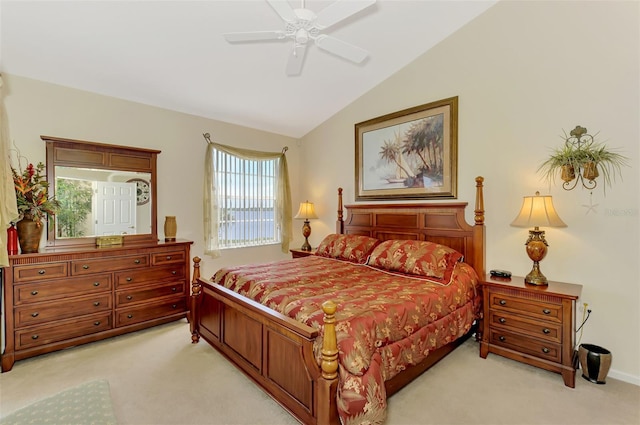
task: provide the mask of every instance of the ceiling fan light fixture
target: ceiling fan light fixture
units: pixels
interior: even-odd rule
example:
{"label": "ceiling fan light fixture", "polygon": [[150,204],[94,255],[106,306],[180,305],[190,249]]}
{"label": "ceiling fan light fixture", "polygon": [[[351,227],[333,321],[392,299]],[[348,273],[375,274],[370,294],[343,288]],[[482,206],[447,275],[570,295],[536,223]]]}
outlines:
{"label": "ceiling fan light fixture", "polygon": [[337,0],[316,14],[312,11],[305,8],[304,0],[302,0],[302,8],[293,9],[286,0],[266,0],[285,23],[285,30],[228,33],[223,34],[228,42],[246,42],[291,39],[294,43],[286,70],[287,75],[297,75],[301,72],[303,60],[308,42],[311,38],[319,48],[337,56],[355,63],[361,63],[368,55],[367,51],[333,37],[319,33],[323,30],[374,4],[376,0],[349,1]]}

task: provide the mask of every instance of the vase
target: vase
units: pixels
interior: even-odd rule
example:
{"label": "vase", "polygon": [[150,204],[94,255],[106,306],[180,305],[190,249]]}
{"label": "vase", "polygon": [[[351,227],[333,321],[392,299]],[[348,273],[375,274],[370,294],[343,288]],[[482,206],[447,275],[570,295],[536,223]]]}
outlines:
{"label": "vase", "polygon": [[571,165],[563,165],[561,169],[561,178],[564,182],[568,183],[572,181],[576,176],[575,175],[575,170],[573,166]]}
{"label": "vase", "polygon": [[175,241],[177,232],[177,224],[175,216],[166,216],[165,218],[164,229],[165,241]]}
{"label": "vase", "polygon": [[20,249],[22,254],[33,253],[37,253],[39,250],[40,242],[43,230],[43,226],[41,222],[37,220],[33,220],[33,218],[29,216],[25,216],[23,219],[19,220],[16,224]]}
{"label": "vase", "polygon": [[596,163],[592,161],[585,163],[583,173],[583,177],[588,180],[592,181],[599,176],[599,172],[598,172]]}

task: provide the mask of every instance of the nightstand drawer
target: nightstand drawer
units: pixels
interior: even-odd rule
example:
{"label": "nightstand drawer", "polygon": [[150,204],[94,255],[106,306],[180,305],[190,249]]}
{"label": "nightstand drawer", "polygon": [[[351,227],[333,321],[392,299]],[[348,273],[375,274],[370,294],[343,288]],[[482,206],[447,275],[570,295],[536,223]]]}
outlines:
{"label": "nightstand drawer", "polygon": [[490,329],[490,343],[534,356],[555,362],[561,362],[561,345],[559,344],[548,342],[510,332],[497,329]]}
{"label": "nightstand drawer", "polygon": [[490,310],[490,314],[489,323],[492,328],[501,328],[507,331],[519,332],[534,337],[558,343],[562,343],[562,330],[560,324],[544,322],[524,316],[518,316],[499,311]]}
{"label": "nightstand drawer", "polygon": [[491,291],[489,297],[489,308],[496,311],[507,311],[526,315],[531,317],[535,317],[544,320],[562,323],[562,305],[521,298]]}

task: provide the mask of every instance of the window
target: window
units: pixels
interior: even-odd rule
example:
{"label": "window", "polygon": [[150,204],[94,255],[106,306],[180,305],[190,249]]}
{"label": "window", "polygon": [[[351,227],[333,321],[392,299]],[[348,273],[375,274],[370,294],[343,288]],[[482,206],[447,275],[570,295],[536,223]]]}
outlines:
{"label": "window", "polygon": [[213,150],[214,159],[215,180],[217,184],[216,197],[218,208],[218,235],[220,248],[231,248],[280,243],[281,239],[276,219],[276,175],[279,159],[261,160],[247,160],[216,149]]}
{"label": "window", "polygon": [[292,226],[291,201],[285,148],[280,152],[263,152],[232,147],[212,142],[208,133],[204,135],[208,145],[205,159],[204,196],[204,219],[205,253],[215,258],[221,255],[220,249],[275,244],[280,243],[283,254],[289,252],[289,243],[292,238]]}

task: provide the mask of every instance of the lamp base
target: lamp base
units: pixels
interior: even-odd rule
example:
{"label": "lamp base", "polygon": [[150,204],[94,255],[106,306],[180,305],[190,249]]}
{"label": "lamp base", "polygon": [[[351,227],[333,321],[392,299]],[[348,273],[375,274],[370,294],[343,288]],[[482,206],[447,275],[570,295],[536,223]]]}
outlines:
{"label": "lamp base", "polygon": [[302,231],[304,238],[305,236],[305,241],[301,248],[302,251],[310,251],[313,249],[312,248],[308,240],[308,236],[309,237],[311,233],[311,229],[310,224],[308,220],[305,220],[303,226]]}
{"label": "lamp base", "polygon": [[525,283],[532,285],[541,286],[547,286],[548,282],[547,278],[543,275],[539,268],[539,263],[535,260],[532,270],[526,275],[525,279]]}

